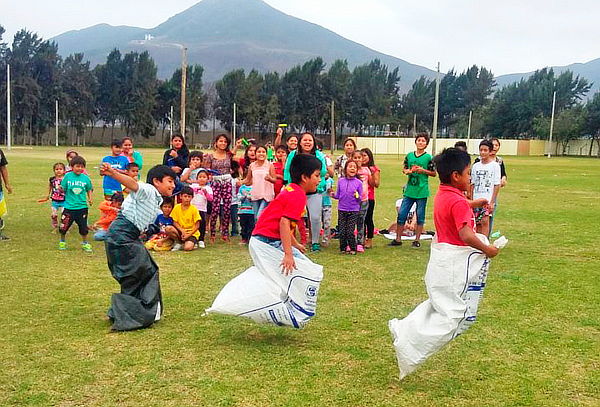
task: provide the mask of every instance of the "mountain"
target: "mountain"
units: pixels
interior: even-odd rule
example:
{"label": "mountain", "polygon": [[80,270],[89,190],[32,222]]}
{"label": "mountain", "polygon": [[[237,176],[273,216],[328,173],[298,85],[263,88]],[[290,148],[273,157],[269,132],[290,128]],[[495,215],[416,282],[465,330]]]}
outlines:
{"label": "mountain", "polygon": [[151,29],[123,26],[116,27],[102,24],[76,31],[70,31],[51,39],[58,44],[60,54],[64,56],[77,52],[83,52],[92,65],[104,63],[109,52],[116,47],[123,52],[148,50],[158,66],[158,75],[162,78],[169,77],[181,63],[181,49],[179,44],[184,44],[188,49],[188,61],[192,64],[201,64],[205,70],[205,81],[219,80],[226,72],[236,69],[283,72],[314,57],[320,56],[328,64],[337,59],[347,59],[351,68],[378,58],[391,69],[398,67],[401,75],[401,88],[408,89],[422,74],[433,79],[434,71],[373,50],[343,37],[318,25],[299,19],[276,10],[261,0],[204,0]]}
{"label": "mountain", "polygon": [[[556,74],[569,70],[572,71],[574,75],[578,75],[593,83],[591,88],[587,95],[588,98],[592,98],[593,94],[600,90],[600,58],[584,63],[576,63],[564,66],[554,66],[552,68]],[[497,87],[500,88],[511,83],[520,81],[522,79],[526,79],[534,73],[532,71],[527,73],[519,73],[503,75],[495,78],[497,83]]]}

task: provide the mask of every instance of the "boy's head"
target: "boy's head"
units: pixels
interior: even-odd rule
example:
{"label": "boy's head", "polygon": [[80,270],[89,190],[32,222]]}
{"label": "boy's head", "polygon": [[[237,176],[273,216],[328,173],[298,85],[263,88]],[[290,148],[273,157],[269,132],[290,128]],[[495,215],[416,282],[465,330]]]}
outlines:
{"label": "boy's head", "polygon": [[59,177],[65,174],[65,166],[62,162],[58,162],[53,165],[53,169],[55,176]]}
{"label": "boy's head", "polygon": [[456,148],[446,148],[439,154],[435,156],[434,161],[441,183],[450,185],[464,191],[468,189],[470,184],[470,157],[466,152]]}
{"label": "boy's head", "polygon": [[173,199],[170,197],[164,197],[162,202],[160,206],[162,212],[165,217],[169,217],[173,209],[174,205]]}
{"label": "boy's head", "polygon": [[494,147],[492,141],[487,139],[485,139],[480,142],[479,147],[479,151],[482,161],[487,159],[490,155],[490,154],[493,150]]}
{"label": "boy's head", "polygon": [[457,141],[454,146],[454,148],[467,152],[467,145],[465,141]]}
{"label": "boy's head", "polygon": [[139,165],[133,161],[126,166],[127,174],[129,176],[132,178],[136,179],[138,178],[139,170]]}
{"label": "boy's head", "polygon": [[121,154],[122,152],[122,142],[121,140],[114,139],[111,143],[111,151],[113,156],[117,156]]}
{"label": "boy's head", "polygon": [[290,167],[291,182],[299,185],[308,193],[314,193],[320,181],[320,175],[322,164],[320,160],[315,156],[311,154],[297,154],[292,160]]}
{"label": "boy's head", "polygon": [[189,160],[188,165],[190,165],[190,167],[193,163],[197,168],[201,166],[203,159],[203,152],[201,151],[191,151],[189,155]]}
{"label": "boy's head", "polygon": [[415,138],[415,144],[418,150],[424,150],[427,146],[429,142],[429,135],[426,133],[419,133]]}
{"label": "boy's head", "polygon": [[152,168],[148,171],[147,178],[146,182],[154,186],[162,196],[171,196],[175,187],[175,180],[177,176],[173,170],[169,167],[164,165],[157,165]]}
{"label": "boy's head", "polygon": [[183,205],[189,205],[193,199],[194,195],[193,189],[189,186],[185,186],[181,189],[180,193],[180,197]]}
{"label": "boy's head", "polygon": [[81,156],[77,155],[71,159],[71,165],[73,173],[79,175],[83,173],[85,169],[86,165],[86,160]]}
{"label": "boy's head", "polygon": [[287,151],[287,146],[283,145],[278,145],[280,146],[277,146],[275,151],[276,157],[278,161],[282,161],[287,157],[288,149]]}
{"label": "boy's head", "polygon": [[124,197],[122,192],[117,192],[113,194],[110,199],[111,203],[111,206],[115,207],[120,208],[124,200]]}

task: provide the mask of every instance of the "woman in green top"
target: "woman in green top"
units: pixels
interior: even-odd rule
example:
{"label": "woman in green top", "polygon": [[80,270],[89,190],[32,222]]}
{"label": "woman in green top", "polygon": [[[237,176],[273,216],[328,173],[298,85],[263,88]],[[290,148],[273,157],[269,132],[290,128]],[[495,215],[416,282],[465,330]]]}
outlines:
{"label": "woman in green top", "polygon": [[139,168],[140,173],[139,171],[138,180],[141,174],[143,163],[143,158],[142,154],[138,151],[133,151],[133,140],[129,137],[125,137],[122,141],[122,155],[128,158],[129,162],[133,162],[137,164]]}
{"label": "woman in green top", "polygon": [[320,251],[320,246],[319,242],[321,226],[322,206],[322,194],[325,190],[326,186],[325,174],[329,172],[330,176],[333,176],[333,166],[327,166],[325,154],[317,150],[315,138],[312,133],[307,132],[302,134],[298,143],[297,150],[291,151],[286,160],[286,164],[284,168],[284,181],[291,184],[290,167],[291,163],[295,155],[303,153],[315,155],[320,160],[322,164],[320,176],[321,180],[317,188],[316,194],[307,195],[307,208],[310,219],[311,239],[311,251]]}

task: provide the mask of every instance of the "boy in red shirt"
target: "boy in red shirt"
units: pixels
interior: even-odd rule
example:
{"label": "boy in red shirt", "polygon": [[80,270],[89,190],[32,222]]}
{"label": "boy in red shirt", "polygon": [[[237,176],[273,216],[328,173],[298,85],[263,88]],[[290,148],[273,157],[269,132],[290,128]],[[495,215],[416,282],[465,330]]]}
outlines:
{"label": "boy in red shirt", "polygon": [[435,166],[440,178],[441,184],[434,200],[434,221],[436,229],[435,239],[431,247],[430,259],[425,277],[425,281],[429,299],[420,304],[403,320],[391,319],[388,325],[393,338],[401,379],[413,371],[430,356],[463,332],[475,321],[477,306],[484,285],[490,258],[498,255],[499,249],[489,244],[486,237],[475,233],[475,221],[472,207],[480,207],[487,204],[486,198],[468,202],[463,192],[470,188],[470,157],[466,152],[455,148],[448,148],[434,158]]}
{"label": "boy in red shirt", "polygon": [[302,221],[302,214],[306,205],[306,194],[315,192],[320,181],[321,161],[311,154],[298,154],[293,159],[290,167],[291,183],[282,189],[279,195],[268,205],[259,218],[253,232],[252,239],[257,239],[272,246],[280,249],[285,253],[281,264],[283,273],[287,275],[296,269],[294,256],[301,257],[306,248],[294,238],[293,231],[297,223]]}

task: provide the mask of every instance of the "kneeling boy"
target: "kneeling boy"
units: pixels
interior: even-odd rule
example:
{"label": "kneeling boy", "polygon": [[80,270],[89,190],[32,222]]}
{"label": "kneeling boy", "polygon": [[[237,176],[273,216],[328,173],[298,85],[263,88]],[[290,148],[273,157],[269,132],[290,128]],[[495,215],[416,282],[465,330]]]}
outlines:
{"label": "kneeling boy", "polygon": [[199,231],[201,218],[199,211],[191,202],[194,196],[192,188],[188,186],[184,186],[180,191],[181,204],[176,204],[171,213],[171,217],[174,222],[174,226],[177,231],[177,241],[171,251],[177,251],[182,249],[186,251],[190,251],[194,249],[198,243],[200,235]]}

